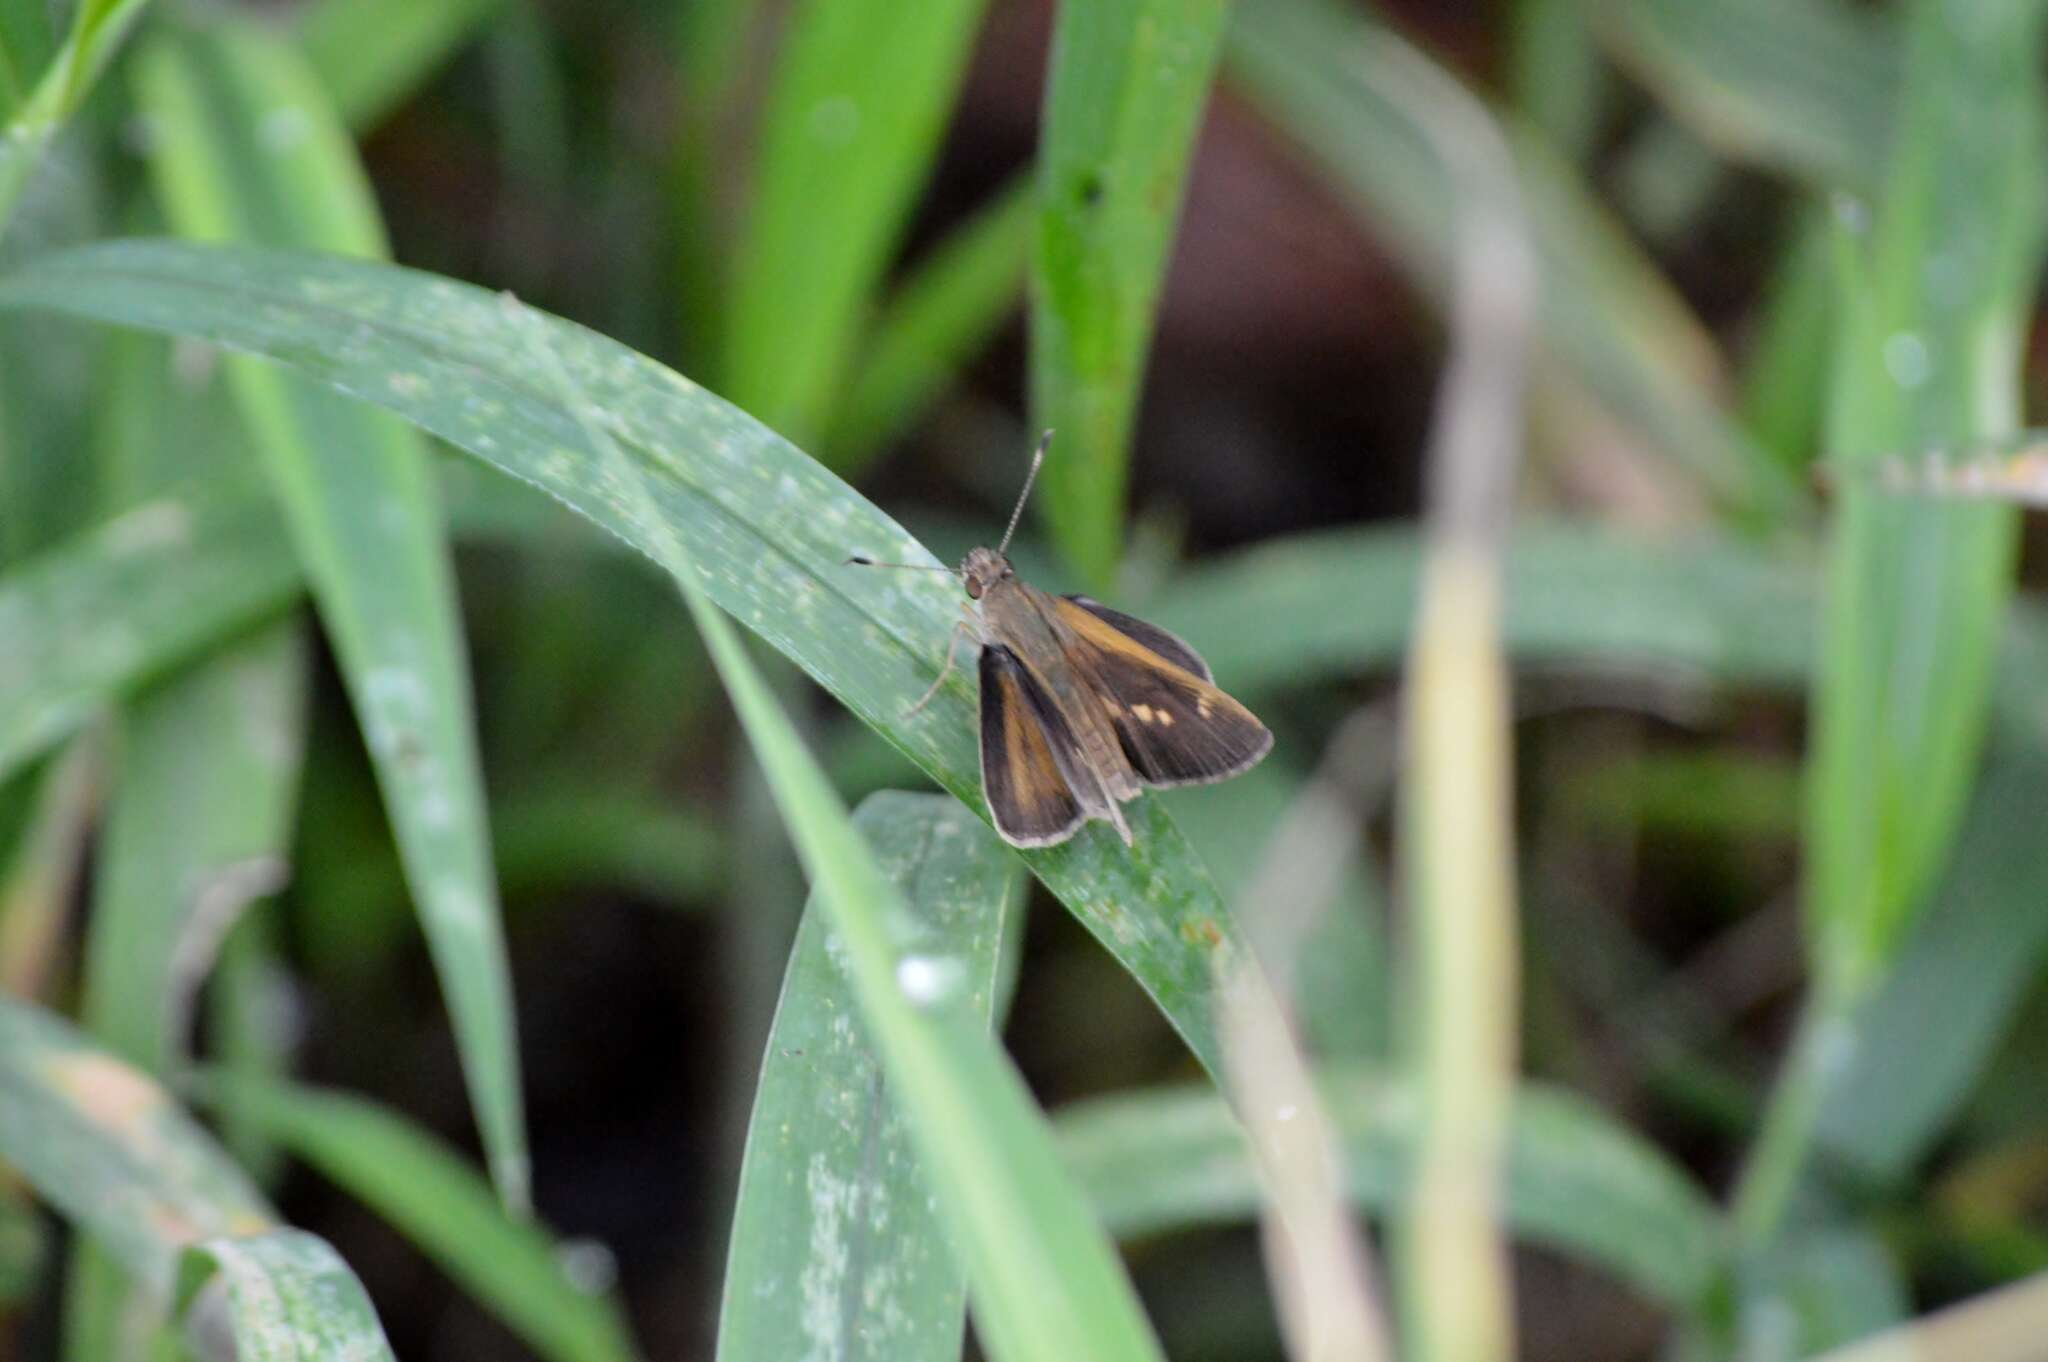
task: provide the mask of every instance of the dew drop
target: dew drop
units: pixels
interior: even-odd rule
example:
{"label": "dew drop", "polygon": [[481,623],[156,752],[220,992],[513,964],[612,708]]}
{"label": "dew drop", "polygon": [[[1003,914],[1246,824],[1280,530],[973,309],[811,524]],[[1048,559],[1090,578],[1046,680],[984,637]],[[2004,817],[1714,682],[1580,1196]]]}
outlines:
{"label": "dew drop", "polygon": [[936,1006],[950,999],[962,985],[964,972],[959,962],[950,958],[908,955],[898,963],[896,971],[897,982],[907,1000],[919,1008]]}

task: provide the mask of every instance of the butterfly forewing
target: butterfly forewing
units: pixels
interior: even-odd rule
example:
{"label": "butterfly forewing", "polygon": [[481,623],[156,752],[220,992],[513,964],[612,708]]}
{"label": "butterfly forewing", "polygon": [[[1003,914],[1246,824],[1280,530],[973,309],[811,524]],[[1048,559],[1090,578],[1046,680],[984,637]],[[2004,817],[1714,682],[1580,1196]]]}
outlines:
{"label": "butterfly forewing", "polygon": [[1062,599],[1086,611],[1140,645],[1205,682],[1214,679],[1206,662],[1187,644],[1176,635],[1082,595],[1069,595]]}
{"label": "butterfly forewing", "polygon": [[[1077,600],[1056,599],[1057,617],[1074,640],[1071,659],[1101,699],[1129,761],[1143,782],[1156,787],[1208,783],[1238,774],[1256,763],[1271,748],[1272,734],[1246,708],[1207,680],[1206,669],[1196,674],[1106,617],[1117,613]],[[1143,625],[1146,634],[1162,635],[1191,658],[1193,652],[1164,632]]]}
{"label": "butterfly forewing", "polygon": [[1019,846],[1042,846],[1065,840],[1084,818],[1082,809],[1056,761],[1051,743],[1063,733],[1062,721],[1044,700],[1016,657],[1000,644],[983,647],[979,662],[980,700],[980,741],[983,789],[997,830],[1007,840]]}

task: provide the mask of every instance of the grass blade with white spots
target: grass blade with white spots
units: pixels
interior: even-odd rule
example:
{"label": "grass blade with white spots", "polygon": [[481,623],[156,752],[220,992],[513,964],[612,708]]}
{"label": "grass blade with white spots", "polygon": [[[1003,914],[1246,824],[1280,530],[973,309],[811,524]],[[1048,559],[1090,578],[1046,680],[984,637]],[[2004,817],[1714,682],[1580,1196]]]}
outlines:
{"label": "grass blade with white spots", "polygon": [[[847,1362],[954,1362],[962,1348],[967,1282],[950,1250],[904,1117],[883,1079],[881,1065],[821,908],[813,904],[798,931],[756,1091],[727,1262],[718,1349],[719,1362],[767,1362],[799,1356],[833,1356]],[[864,800],[853,819],[920,927],[930,934],[929,954],[959,964],[970,1013],[986,1028],[995,1010],[1006,914],[1016,911],[1014,862],[997,838],[949,798],[884,792]]]}
{"label": "grass blade with white spots", "polygon": [[[330,1245],[313,1235],[286,1228],[255,1235],[212,1238],[190,1249],[181,1267],[180,1295],[205,1325],[214,1323],[210,1311],[217,1306],[236,1362],[394,1362],[377,1315],[359,1281]],[[219,1346],[214,1335],[203,1334],[205,1344]],[[189,1324],[204,1327],[199,1319],[187,1319]]]}

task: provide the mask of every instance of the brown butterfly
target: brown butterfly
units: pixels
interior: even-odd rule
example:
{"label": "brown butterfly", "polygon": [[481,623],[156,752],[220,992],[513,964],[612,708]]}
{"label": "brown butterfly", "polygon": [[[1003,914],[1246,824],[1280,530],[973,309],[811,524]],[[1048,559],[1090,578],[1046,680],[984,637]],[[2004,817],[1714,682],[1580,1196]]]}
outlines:
{"label": "brown butterfly", "polygon": [[867,566],[926,568],[957,573],[971,602],[951,638],[943,668],[912,714],[929,702],[952,669],[959,639],[971,629],[979,638],[980,748],[983,789],[997,830],[1013,846],[1036,847],[1062,843],[1090,818],[1109,822],[1128,846],[1133,838],[1120,806],[1146,788],[1218,782],[1249,769],[1269,751],[1273,735],[1245,707],[1214,685],[1207,663],[1179,637],[1081,595],[1053,596],[1018,579],[1005,555],[1051,437],[1043,436],[999,548],[973,548],[958,569],[883,563],[859,555],[848,561]]}

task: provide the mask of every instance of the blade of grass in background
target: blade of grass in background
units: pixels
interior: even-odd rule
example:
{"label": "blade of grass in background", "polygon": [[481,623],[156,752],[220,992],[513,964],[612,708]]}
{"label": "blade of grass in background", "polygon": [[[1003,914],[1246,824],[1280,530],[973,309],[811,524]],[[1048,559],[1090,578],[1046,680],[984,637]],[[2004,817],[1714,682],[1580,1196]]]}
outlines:
{"label": "blade of grass in background", "polygon": [[1676,253],[1706,227],[1706,213],[1716,205],[1728,181],[1728,166],[1682,123],[1654,116],[1635,128],[1618,152],[1609,178],[1617,211],[1649,247]]}
{"label": "blade of grass in background", "polygon": [[100,800],[104,755],[96,735],[85,735],[56,757],[37,775],[27,821],[0,872],[0,993],[20,998],[37,998],[48,990],[66,932],[66,915],[83,869],[86,848]]}
{"label": "blade of grass in background", "polygon": [[[1779,518],[1798,505],[1798,491],[1786,474],[1738,429],[1713,396],[1715,362],[1711,341],[1662,277],[1562,164],[1530,138],[1514,144],[1521,189],[1540,258],[1539,356],[1551,361],[1625,425],[1639,431],[1729,507],[1757,519]],[[1266,0],[1240,10],[1229,35],[1228,74],[1262,111],[1296,140],[1431,295],[1447,297],[1451,228],[1450,182],[1412,111],[1373,80],[1373,52],[1399,51],[1424,61],[1391,30],[1327,0]],[[1538,367],[1538,387],[1557,380]]]}
{"label": "blade of grass in background", "polygon": [[[1526,663],[1598,659],[1604,669],[1643,671],[1678,683],[1794,686],[1804,683],[1811,654],[1813,591],[1804,574],[1729,539],[1654,540],[1539,521],[1524,524],[1511,544],[1505,626],[1509,648]],[[1147,613],[1161,625],[1196,640],[1219,678],[1238,691],[1269,690],[1389,668],[1398,660],[1412,627],[1420,547],[1415,529],[1405,527],[1306,533],[1212,560],[1181,575]]]}
{"label": "blade of grass in background", "polygon": [[721,389],[732,401],[796,443],[814,446],[827,427],[855,343],[936,153],[984,8],[984,0],[799,0],[784,22],[769,99],[761,119],[750,203],[734,261]]}
{"label": "blade of grass in background", "polygon": [[[160,1081],[176,1073],[190,1036],[195,1000],[223,937],[251,900],[279,888],[283,880],[304,739],[305,648],[296,623],[280,621],[131,701],[119,723],[116,777],[94,876],[80,1004],[82,1020],[99,1044]],[[129,1354],[109,1328],[130,1315],[124,1278],[90,1241],[80,1241],[72,1255],[65,1299],[67,1355],[89,1362]]]}
{"label": "blade of grass in background", "polygon": [[[1682,1311],[1702,1307],[1718,1270],[1722,1227],[1713,1204],[1689,1176],[1655,1148],[1581,1099],[1560,1090],[1525,1084],[1515,1098],[1505,1192],[1508,1216],[1519,1235],[1594,1264],[1660,1303]],[[1244,1222],[1258,1211],[1258,1183],[1241,1128],[1215,1092],[1190,1086],[1118,1094],[1064,1107],[1054,1117],[1061,1153],[1104,1218],[1119,1237],[1138,1238],[1204,1225]],[[1412,1187],[1421,1128],[1419,1095],[1412,1084],[1352,1071],[1327,1074],[1322,1090],[1344,1142],[1350,1191],[1359,1206],[1378,1213],[1396,1210]]]}
{"label": "blade of grass in background", "polygon": [[[77,0],[67,35],[22,100],[0,126],[0,237],[4,237],[18,199],[56,136],[81,105],[148,0]],[[15,13],[9,29],[26,31],[27,27]]]}
{"label": "blade of grass in background", "polygon": [[1008,187],[936,245],[892,295],[867,336],[824,443],[835,466],[851,476],[883,451],[889,441],[908,429],[990,337],[1021,300],[1038,223],[1034,185],[1027,179]]}
{"label": "blade of grass in background", "polygon": [[180,1295],[188,1307],[198,1311],[212,1289],[223,1293],[221,1308],[234,1362],[310,1362],[311,1358],[353,1362],[393,1362],[379,1319],[360,1283],[330,1245],[313,1235],[285,1228],[254,1235],[208,1239],[188,1250],[180,1269]]}
{"label": "blade of grass in background", "polygon": [[1793,224],[1769,284],[1759,324],[1743,366],[1741,404],[1743,419],[1753,438],[1787,468],[1803,468],[1816,456],[1828,367],[1833,350],[1834,290],[1832,227],[1822,210],[1810,207]]}
{"label": "blade of grass in background", "polygon": [[[1824,1085],[1848,1058],[1840,1039],[1848,1016],[1880,981],[1951,850],[1973,783],[1990,700],[1991,663],[2011,591],[2017,522],[2011,507],[1930,503],[1859,486],[1845,488],[1834,520],[1807,792],[1805,903],[1814,991],[1736,1198],[1738,1231],[1753,1246],[1777,1233],[1806,1153]],[[2020,358],[2038,270],[2043,185],[2039,61],[2043,10],[2019,1],[1958,9],[1950,0],[1919,0],[1911,9],[1905,108],[1875,223],[1855,209],[1840,230],[1840,339],[1826,431],[1830,449],[1846,460],[1998,437],[2018,428]]]}
{"label": "blade of grass in background", "polygon": [[128,706],[120,727],[117,777],[97,861],[82,1006],[85,1025],[110,1051],[150,1073],[166,1075],[190,1038],[180,1031],[219,941],[251,895],[273,891],[283,879],[303,744],[305,669],[303,645],[294,626],[280,623],[152,689]]}
{"label": "blade of grass in background", "polygon": [[[210,1061],[233,1079],[259,1081],[280,1079],[289,1069],[303,1038],[297,1009],[302,987],[285,962],[276,915],[262,912],[245,916],[224,942],[208,988],[205,1023]],[[216,1121],[224,1147],[259,1186],[273,1190],[282,1179],[284,1156],[273,1141],[229,1099],[218,1104]]]}
{"label": "blade of grass in background", "polygon": [[1904,1178],[1954,1120],[2036,978],[2048,948],[2048,914],[2041,911],[2040,886],[2048,881],[2048,841],[2041,836],[2039,798],[2048,785],[2048,758],[2038,742],[2009,738],[1991,750],[1945,882],[1873,998],[1856,1017],[1859,1046],[1826,1093],[1815,1137],[1831,1152],[1852,1159],[1860,1171],[1887,1182]]}
{"label": "blade of grass in background", "polygon": [[1583,166],[1590,157],[1603,120],[1613,101],[1614,83],[1597,46],[1582,0],[1513,0],[1509,80],[1512,101],[1519,113],[1570,163]]}
{"label": "blade of grass in background", "polygon": [[673,291],[679,313],[684,367],[700,372],[716,371],[725,327],[722,310],[728,298],[733,185],[726,169],[740,162],[737,94],[748,89],[758,63],[754,42],[766,7],[757,0],[697,0],[674,8],[675,63],[681,103],[669,176],[674,269]]}
{"label": "blade of grass in background", "polygon": [[[803,918],[760,1071],[726,1270],[718,1345],[720,1362],[766,1362],[810,1355],[898,1362],[957,1360],[963,1343],[967,1282],[948,1242],[902,1111],[895,1105],[822,910],[814,907]],[[1017,911],[1017,863],[994,835],[949,798],[884,792],[863,801],[853,818],[885,873],[898,887],[932,958],[957,964],[967,1010],[985,1027],[993,1020],[1007,916]]]}
{"label": "blade of grass in background", "polygon": [[254,1127],[389,1222],[444,1269],[461,1287],[542,1356],[557,1362],[625,1362],[637,1355],[615,1301],[577,1286],[567,1270],[560,1246],[531,1221],[511,1218],[467,1162],[428,1133],[372,1103],[346,1095],[278,1081],[252,1081],[214,1073],[206,1086],[207,1102],[237,1110]]}
{"label": "blade of grass in background", "polygon": [[543,315],[509,304],[500,311],[536,347],[583,439],[633,519],[653,540],[655,558],[674,578],[731,699],[840,949],[840,959],[970,1284],[979,1340],[996,1362],[1063,1362],[1070,1358],[1153,1359],[1161,1356],[1119,1260],[1057,1160],[1043,1115],[975,1010],[965,964],[922,929],[876,860],[750,658],[740,637],[699,581],[709,570],[693,561],[641,469],[604,427],[617,408],[591,400],[553,351]]}
{"label": "blade of grass in background", "polygon": [[1675,114],[1724,155],[1794,174],[1817,184],[1863,190],[1874,187],[1881,176],[1899,93],[1899,60],[1894,27],[1882,13],[1840,0],[1578,0],[1607,45]]}
{"label": "blade of grass in background", "polygon": [[[0,562],[12,562],[44,549],[78,530],[106,507],[89,493],[102,482],[93,447],[93,413],[105,394],[101,343],[68,325],[10,324],[0,330]],[[118,228],[103,209],[108,188],[95,158],[104,140],[88,127],[67,138],[49,173],[40,177],[12,233],[0,241],[0,262],[17,261],[30,253],[99,238]]]}
{"label": "blade of grass in background", "polygon": [[13,1183],[0,1191],[0,1307],[12,1311],[22,1311],[42,1288],[50,1259],[49,1246],[50,1236],[43,1218],[21,1186]]}
{"label": "blade of grass in background", "polygon": [[[1320,925],[1310,930],[1292,961],[1267,962],[1276,977],[1294,976],[1295,1005],[1306,1045],[1321,1059],[1385,1059],[1391,1010],[1387,943],[1382,929],[1386,918],[1379,869],[1362,838],[1351,854]],[[1164,797],[1176,821],[1201,851],[1227,903],[1243,903],[1254,872],[1303,782],[1298,762],[1288,762],[1288,740],[1282,737],[1268,759],[1219,788],[1202,787],[1168,792]]]}
{"label": "blade of grass in background", "polygon": [[[273,478],[362,725],[448,1005],[493,1177],[512,1206],[527,1203],[529,1175],[512,1009],[452,571],[425,442],[399,421],[248,360],[230,360],[231,388]],[[368,186],[350,140],[313,76],[289,49],[248,27],[226,24],[203,31],[164,34],[136,59],[136,96],[157,127],[149,163],[166,215],[187,236],[311,246],[374,258],[387,250]]]}
{"label": "blade of grass in background", "polygon": [[1130,447],[1160,295],[1196,138],[1214,79],[1229,0],[1096,0],[1057,7],[1041,130],[1038,169],[1039,232],[1032,279],[1030,388],[1033,425],[1058,431],[1059,439],[1043,473],[1042,507],[1054,543],[1073,572],[1098,591],[1108,584],[1121,556]]}
{"label": "blade of grass in background", "polygon": [[[734,408],[627,348],[566,323],[542,318],[539,327],[627,449],[669,523],[688,536],[705,585],[715,600],[793,660],[970,807],[981,809],[970,683],[961,675],[916,716],[903,713],[936,674],[960,601],[953,583],[935,575],[866,571],[845,565],[849,552],[932,561],[917,542],[843,483]],[[656,545],[647,515],[620,497],[616,476],[594,461],[559,401],[536,392],[531,342],[509,333],[497,297],[448,280],[340,257],[158,242],[110,245],[51,259],[0,281],[0,306],[29,304],[207,338],[273,354],[324,382],[396,411],[511,474],[533,482],[646,553]],[[1216,1057],[1210,954],[1243,947],[1200,863],[1153,799],[1128,806],[1138,844],[1129,849],[1107,828],[1092,827],[1062,846],[1026,853],[1027,863],[1129,971],[1213,1072]]]}
{"label": "blade of grass in background", "polygon": [[56,38],[46,0],[0,0],[0,119],[9,118],[28,96],[35,80],[55,50]]}
{"label": "blade of grass in background", "polygon": [[274,511],[259,489],[223,487],[189,497],[167,495],[144,504],[0,577],[0,744],[0,776],[77,728],[124,690],[278,608],[298,590],[296,567]]}
{"label": "blade of grass in background", "polygon": [[316,0],[296,15],[300,49],[345,123],[356,130],[371,127],[424,82],[496,12],[503,0]]}

